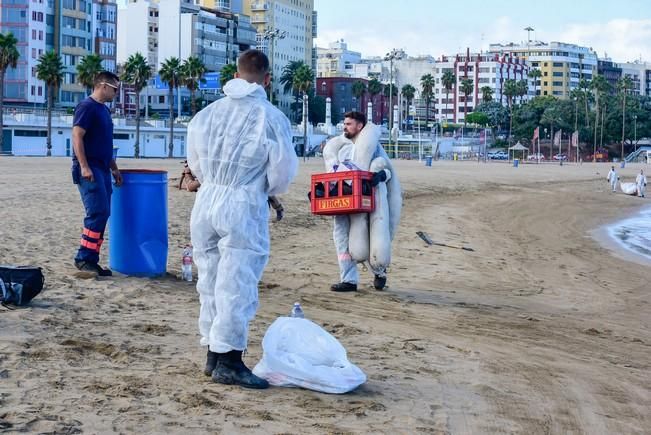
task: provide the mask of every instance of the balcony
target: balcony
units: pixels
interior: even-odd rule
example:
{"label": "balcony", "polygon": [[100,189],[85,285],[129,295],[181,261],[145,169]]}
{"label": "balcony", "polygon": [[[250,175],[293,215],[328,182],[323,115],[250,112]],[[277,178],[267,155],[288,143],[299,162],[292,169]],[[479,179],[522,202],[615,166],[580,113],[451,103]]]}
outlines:
{"label": "balcony", "polygon": [[268,10],[269,6],[266,2],[262,2],[264,3],[255,3],[251,5],[251,9],[253,12],[260,11],[264,11]]}
{"label": "balcony", "polygon": [[265,15],[263,14],[257,14],[251,17],[251,23],[254,24],[263,24],[267,23],[267,19]]}

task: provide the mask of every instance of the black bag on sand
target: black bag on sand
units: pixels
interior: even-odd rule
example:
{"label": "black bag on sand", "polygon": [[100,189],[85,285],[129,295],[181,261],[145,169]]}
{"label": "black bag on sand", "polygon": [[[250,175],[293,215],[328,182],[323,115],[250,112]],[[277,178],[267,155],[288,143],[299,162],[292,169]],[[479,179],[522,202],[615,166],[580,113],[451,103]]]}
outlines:
{"label": "black bag on sand", "polygon": [[36,296],[42,291],[45,281],[44,276],[40,267],[28,266],[12,266],[0,265],[0,301],[3,306],[12,305],[21,306],[25,306]]}

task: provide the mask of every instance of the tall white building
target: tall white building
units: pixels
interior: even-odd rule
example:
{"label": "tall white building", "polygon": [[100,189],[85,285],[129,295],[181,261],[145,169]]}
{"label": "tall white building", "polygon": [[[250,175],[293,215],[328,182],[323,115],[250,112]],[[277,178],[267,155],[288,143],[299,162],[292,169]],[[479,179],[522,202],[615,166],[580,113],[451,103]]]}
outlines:
{"label": "tall white building", "polygon": [[157,2],[153,2],[141,0],[127,3],[125,8],[118,9],[117,64],[124,64],[128,57],[138,52],[142,54],[147,60],[150,65],[158,66],[158,62],[159,7]]}
{"label": "tall white building", "polygon": [[649,83],[647,83],[648,77],[648,71],[651,70],[651,65],[644,62],[636,61],[637,62],[621,63],[616,64],[621,70],[622,76],[630,78],[633,84],[633,88],[628,92],[630,93],[640,95],[648,95],[647,90],[649,87]]}
{"label": "tall white building", "polygon": [[330,43],[328,48],[316,48],[317,60],[317,64],[316,77],[354,77],[354,65],[361,63],[361,53],[349,50],[346,43],[342,40]]}
{"label": "tall white building", "polygon": [[293,95],[284,93],[279,80],[286,65],[292,61],[301,61],[313,68],[313,40],[316,36],[316,27],[314,9],[314,0],[243,0],[243,9],[245,14],[251,16],[251,22],[256,29],[257,48],[266,52],[270,59],[272,70],[274,100],[278,101],[278,105],[286,114],[290,113],[291,104],[294,100]]}

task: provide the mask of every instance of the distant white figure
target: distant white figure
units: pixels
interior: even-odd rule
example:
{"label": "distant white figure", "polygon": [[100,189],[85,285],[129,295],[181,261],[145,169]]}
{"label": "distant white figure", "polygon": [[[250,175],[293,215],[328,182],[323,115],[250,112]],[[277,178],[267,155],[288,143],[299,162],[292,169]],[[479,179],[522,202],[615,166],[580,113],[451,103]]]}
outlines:
{"label": "distant white figure", "polygon": [[645,175],[644,174],[643,170],[640,170],[640,174],[637,175],[636,179],[637,193],[639,197],[645,197],[645,192],[647,183],[647,179]]}
{"label": "distant white figure", "polygon": [[612,189],[612,192],[616,192],[616,188],[617,182],[619,179],[619,177],[616,171],[614,166],[611,166],[611,170],[609,172],[607,176],[607,180],[610,184]]}

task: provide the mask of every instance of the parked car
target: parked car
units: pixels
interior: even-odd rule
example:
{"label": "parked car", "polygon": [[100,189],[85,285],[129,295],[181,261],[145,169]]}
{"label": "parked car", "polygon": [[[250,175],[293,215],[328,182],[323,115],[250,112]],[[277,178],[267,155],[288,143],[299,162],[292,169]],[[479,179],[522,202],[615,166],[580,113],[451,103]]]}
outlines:
{"label": "parked car", "polygon": [[563,161],[568,159],[567,155],[563,154],[557,154],[553,156],[553,160],[559,161]]}
{"label": "parked car", "polygon": [[507,152],[503,151],[496,151],[494,152],[489,152],[487,155],[489,159],[500,160],[507,160],[509,157]]}
{"label": "parked car", "polygon": [[545,160],[545,158],[543,154],[541,153],[533,153],[529,155],[527,159],[531,161],[536,161],[540,160],[541,161]]}

